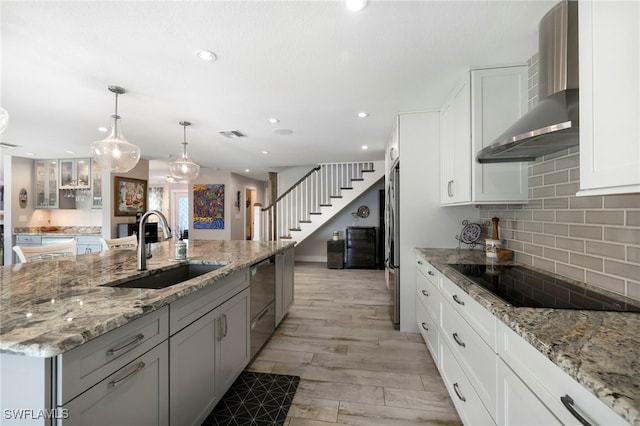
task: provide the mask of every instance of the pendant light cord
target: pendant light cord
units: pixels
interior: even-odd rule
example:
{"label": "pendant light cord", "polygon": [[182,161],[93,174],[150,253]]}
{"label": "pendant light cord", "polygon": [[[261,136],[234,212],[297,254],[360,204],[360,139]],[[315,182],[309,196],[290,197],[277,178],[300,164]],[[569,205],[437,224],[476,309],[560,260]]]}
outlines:
{"label": "pendant light cord", "polygon": [[119,120],[118,111],[118,97],[119,93],[117,92],[115,92],[115,106],[114,125],[114,134],[117,135],[118,133],[117,128],[118,118]]}

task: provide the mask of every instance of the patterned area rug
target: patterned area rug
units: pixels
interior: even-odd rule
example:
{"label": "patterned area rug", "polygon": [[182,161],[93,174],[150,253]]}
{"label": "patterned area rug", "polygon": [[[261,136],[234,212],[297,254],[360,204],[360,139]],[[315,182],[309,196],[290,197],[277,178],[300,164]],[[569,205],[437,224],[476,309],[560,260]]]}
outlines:
{"label": "patterned area rug", "polygon": [[203,426],[221,425],[264,426],[268,425],[279,426],[283,425],[301,377],[295,376],[248,372],[243,372],[234,383],[204,422]]}

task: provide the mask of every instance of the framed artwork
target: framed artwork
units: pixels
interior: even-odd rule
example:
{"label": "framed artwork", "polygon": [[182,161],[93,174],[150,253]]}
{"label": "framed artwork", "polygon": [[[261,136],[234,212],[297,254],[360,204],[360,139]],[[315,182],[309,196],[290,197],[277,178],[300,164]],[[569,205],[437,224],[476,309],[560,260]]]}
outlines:
{"label": "framed artwork", "polygon": [[193,184],[194,203],[193,225],[194,229],[212,229],[217,230],[224,229],[224,184]]}
{"label": "framed artwork", "polygon": [[114,194],[115,216],[134,216],[138,213],[144,213],[147,208],[147,181],[123,177],[114,177]]}

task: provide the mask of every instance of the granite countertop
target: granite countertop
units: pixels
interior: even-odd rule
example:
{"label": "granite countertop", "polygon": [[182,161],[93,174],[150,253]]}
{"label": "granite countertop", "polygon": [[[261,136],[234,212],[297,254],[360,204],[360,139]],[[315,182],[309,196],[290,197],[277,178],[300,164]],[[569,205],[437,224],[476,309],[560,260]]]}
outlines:
{"label": "granite countertop", "polygon": [[[189,260],[180,262],[174,260],[174,241],[151,244],[153,258],[147,259],[147,271],[136,271],[136,250],[116,250],[0,267],[0,352],[37,357],[49,357],[56,356],[123,325],[144,314],[158,309],[201,288],[214,284],[218,280],[268,257],[294,244],[289,242],[217,241],[190,240],[187,255]],[[190,280],[164,289],[144,289],[111,287],[103,285],[125,281],[132,277],[148,275],[159,270],[175,267],[179,263],[193,263],[224,264],[221,268]]]}
{"label": "granite countertop", "polygon": [[[445,276],[456,284],[539,351],[630,423],[640,425],[640,337],[640,314],[633,313],[513,307],[447,265],[447,263],[488,263],[483,251],[475,250],[435,249],[417,248],[416,252],[424,257]],[[603,293],[606,291],[561,276],[566,281]],[[492,262],[499,264],[519,264],[516,262]],[[537,270],[548,275],[558,276],[547,271]]]}
{"label": "granite countertop", "polygon": [[101,232],[101,226],[41,226],[39,227],[14,227],[13,234],[18,235],[18,234],[27,235],[58,235],[62,234],[77,235],[95,235],[100,236]]}

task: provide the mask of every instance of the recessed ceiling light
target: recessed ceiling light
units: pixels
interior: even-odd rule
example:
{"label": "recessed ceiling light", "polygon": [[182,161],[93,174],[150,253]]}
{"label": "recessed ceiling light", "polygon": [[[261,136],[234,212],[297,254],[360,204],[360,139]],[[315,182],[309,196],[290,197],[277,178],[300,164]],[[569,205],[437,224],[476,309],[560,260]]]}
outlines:
{"label": "recessed ceiling light", "polygon": [[293,133],[294,132],[290,129],[278,129],[274,130],[274,133],[281,135],[289,135]]}
{"label": "recessed ceiling light", "polygon": [[274,124],[279,123],[280,121],[279,119],[275,118],[269,118],[268,121],[269,123]]}
{"label": "recessed ceiling light", "polygon": [[199,50],[195,52],[196,56],[202,60],[207,61],[214,61],[217,59],[216,55],[212,52],[208,50]]}
{"label": "recessed ceiling light", "polygon": [[250,169],[245,169],[245,172],[248,173],[250,172]]}
{"label": "recessed ceiling light", "polygon": [[348,10],[352,11],[353,12],[357,12],[365,8],[367,4],[367,0],[345,0],[345,4]]}
{"label": "recessed ceiling light", "polygon": [[75,154],[75,151],[70,150],[66,150],[65,153],[71,154]]}
{"label": "recessed ceiling light", "polygon": [[260,152],[264,155],[266,155],[270,153],[267,151],[264,151]]}
{"label": "recessed ceiling light", "polygon": [[30,152],[26,152],[25,155],[30,156],[35,156],[35,153]]}
{"label": "recessed ceiling light", "polygon": [[359,112],[358,115],[359,118],[365,118],[369,116],[370,115],[366,112]]}
{"label": "recessed ceiling light", "polygon": [[364,145],[360,148],[362,148],[362,150],[368,150],[368,146],[366,145]]}
{"label": "recessed ceiling light", "polygon": [[109,130],[105,127],[99,127],[97,130],[100,132],[106,132]]}

